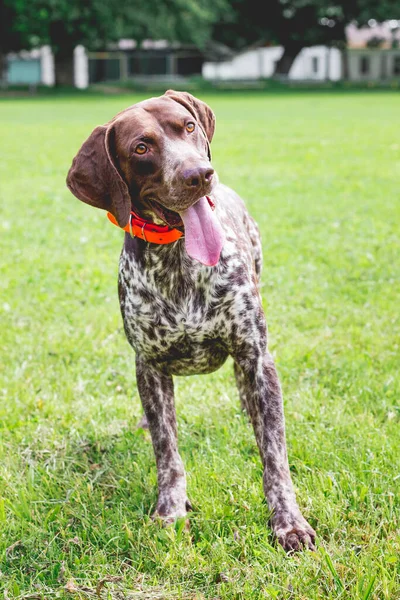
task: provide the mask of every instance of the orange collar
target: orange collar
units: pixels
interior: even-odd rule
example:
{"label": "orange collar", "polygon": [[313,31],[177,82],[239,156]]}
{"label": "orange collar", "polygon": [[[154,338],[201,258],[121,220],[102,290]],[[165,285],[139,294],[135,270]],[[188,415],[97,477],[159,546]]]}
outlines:
{"label": "orange collar", "polygon": [[[166,226],[160,226],[149,221],[145,220],[138,216],[135,212],[131,211],[129,223],[122,229],[130,234],[132,238],[137,237],[147,242],[158,244],[168,244],[176,241],[183,236],[183,233],[177,229]],[[107,217],[114,225],[119,226],[114,216],[108,212]]]}
{"label": "orange collar", "polygon": [[[167,226],[160,226],[150,221],[145,220],[140,217],[133,211],[131,211],[130,216],[129,223],[122,229],[130,234],[132,238],[137,237],[147,242],[158,244],[167,244],[175,242],[183,236],[183,233],[177,229]],[[109,212],[107,212],[107,217],[114,225],[119,226],[114,216]],[[209,196],[206,196],[212,210],[215,210],[215,205]]]}

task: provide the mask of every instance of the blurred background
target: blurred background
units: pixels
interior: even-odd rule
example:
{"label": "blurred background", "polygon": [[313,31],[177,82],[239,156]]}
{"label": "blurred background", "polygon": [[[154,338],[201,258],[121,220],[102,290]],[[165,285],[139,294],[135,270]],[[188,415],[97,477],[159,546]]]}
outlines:
{"label": "blurred background", "polygon": [[[400,221],[399,183],[400,179],[400,0],[98,0],[0,0],[0,452],[0,596],[7,600],[38,600],[43,598],[229,600],[399,599],[400,413],[399,343]],[[211,375],[176,379],[180,450],[188,473],[188,489],[194,508],[189,536],[183,527],[162,532],[150,519],[156,499],[156,471],[150,439],[137,425],[142,413],[134,375],[134,356],[125,339],[115,287],[123,232],[108,223],[105,213],[76,200],[64,184],[73,157],[95,126],[106,122],[126,107],[169,87],[189,91],[206,101],[216,114],[217,130],[212,142],[213,164],[222,182],[235,189],[244,199],[261,230],[264,258],[261,292],[269,326],[270,348],[276,360],[284,392],[290,467],[303,513],[318,533],[318,552],[289,558],[277,547],[266,525],[269,515],[262,495],[262,472],[251,428],[240,410],[231,361]]]}
{"label": "blurred background", "polygon": [[270,77],[283,82],[308,81],[315,84],[341,81],[390,83],[394,88],[400,77],[400,3],[396,0],[246,0],[145,0],[125,0],[0,0],[0,70],[2,86],[69,86],[84,89],[92,85],[115,88],[168,82],[186,88],[202,84],[212,87],[247,86],[261,87]]}

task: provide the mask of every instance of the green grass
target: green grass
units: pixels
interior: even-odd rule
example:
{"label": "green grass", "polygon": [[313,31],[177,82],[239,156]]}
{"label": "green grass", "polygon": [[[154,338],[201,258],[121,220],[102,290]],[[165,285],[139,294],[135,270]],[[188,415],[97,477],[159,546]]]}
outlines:
{"label": "green grass", "polygon": [[135,384],[133,353],[124,337],[116,293],[117,266],[122,237],[101,212],[76,201],[63,184],[72,157],[95,125],[104,122],[139,96],[45,98],[0,101],[1,162],[0,283],[0,586],[5,598],[47,598],[69,596],[74,590],[81,597],[106,597],[212,599],[400,599],[400,539],[399,260],[400,102],[398,93],[317,94],[304,92],[282,95],[232,94],[208,97],[217,115],[217,131],[213,145],[214,164],[222,180],[242,194],[261,228],[265,260],[262,292],[269,323],[270,344],[278,365],[284,391],[290,464],[301,507],[318,533],[318,552],[288,556],[274,543],[267,525],[268,512],[262,495],[261,468],[251,429],[240,410],[230,361],[214,375],[177,379],[177,405],[181,454],[187,469],[189,496],[194,504],[189,535],[181,526],[164,530],[149,520],[156,497],[156,474],[149,434],[135,428],[142,411]]}

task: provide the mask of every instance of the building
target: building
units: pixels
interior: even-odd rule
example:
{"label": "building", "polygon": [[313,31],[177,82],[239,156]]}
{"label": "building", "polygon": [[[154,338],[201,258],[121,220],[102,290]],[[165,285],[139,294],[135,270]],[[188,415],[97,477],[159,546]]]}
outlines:
{"label": "building", "polygon": [[166,78],[171,79],[196,75],[201,75],[203,63],[206,59],[204,53],[194,46],[189,44],[173,44],[163,40],[145,40],[138,49],[135,40],[121,40],[115,48],[111,48],[106,52],[88,52],[87,57],[89,64],[88,68],[89,84],[107,81],[116,81],[133,79]]}
{"label": "building", "polygon": [[[337,81],[344,78],[347,70],[347,78],[352,81],[388,80],[394,78],[400,78],[400,21],[390,21],[380,24],[372,21],[370,26],[359,28],[351,23],[346,29],[347,49],[344,54],[336,48],[331,48],[324,46],[316,46],[304,48],[295,59],[288,75],[289,80],[318,81]],[[206,62],[203,66],[203,78],[210,80],[251,80],[271,77],[274,72],[276,63],[282,55],[284,50],[282,46],[263,46],[244,50],[228,61],[218,62]]]}
{"label": "building", "polygon": [[[274,75],[276,63],[281,57],[284,51],[283,46],[275,46],[271,47],[262,47],[244,51],[237,54],[231,61],[217,62],[205,62],[202,73],[204,78],[210,80],[221,80],[230,81],[239,80],[244,81],[268,78]],[[304,48],[296,58],[289,73],[289,80],[304,80],[323,81],[329,79],[337,82],[341,77],[341,54],[339,50],[322,46],[316,46],[308,48]]]}
{"label": "building", "polygon": [[[121,39],[119,43],[102,52],[89,52],[82,46],[76,46],[74,53],[74,83],[77,88],[83,89],[94,83],[135,80],[164,79],[170,81],[200,75],[210,81],[253,81],[273,76],[276,64],[284,52],[283,46],[256,46],[235,54],[221,45],[213,44],[204,52],[194,46],[168,42],[164,40],[146,40],[139,48],[134,40]],[[346,27],[347,47],[345,52],[324,46],[305,47],[295,59],[288,76],[289,80],[306,81],[335,81],[346,79],[356,82],[400,79],[400,21],[389,21],[379,24],[371,20],[368,27],[359,28],[352,23]],[[7,83],[13,85],[43,85],[52,86],[55,82],[54,59],[49,45],[33,51],[10,54],[7,58]]]}
{"label": "building", "polygon": [[346,33],[348,44],[348,76],[351,81],[373,80],[382,80],[400,77],[400,21],[393,20],[379,24],[375,21],[371,19],[369,27],[358,28],[353,24],[348,25],[346,29]]}
{"label": "building", "polygon": [[11,53],[7,56],[6,69],[6,80],[9,85],[21,85],[21,84],[34,86],[39,85],[53,86],[55,82],[54,59],[50,46],[44,46],[40,48],[30,51],[23,51],[19,53]]}

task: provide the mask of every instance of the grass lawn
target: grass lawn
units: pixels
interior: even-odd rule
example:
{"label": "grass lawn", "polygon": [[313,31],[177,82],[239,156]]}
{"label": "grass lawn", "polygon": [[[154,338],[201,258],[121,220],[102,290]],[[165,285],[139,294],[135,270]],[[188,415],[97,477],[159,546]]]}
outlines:
{"label": "grass lawn", "polygon": [[318,534],[318,552],[287,556],[271,537],[261,483],[261,467],[252,431],[240,410],[231,361],[213,375],[177,379],[177,405],[181,453],[187,470],[189,496],[194,504],[189,535],[182,527],[163,529],[149,519],[156,499],[156,473],[149,434],[136,428],[141,412],[135,381],[133,352],[124,338],[116,292],[117,266],[123,235],[106,221],[105,214],[77,201],[65,187],[65,176],[75,153],[96,124],[103,123],[121,109],[138,100],[138,96],[44,98],[0,100],[0,208],[0,589],[6,598],[97,597],[109,598],[172,599],[400,599],[400,498],[399,265],[400,97],[398,93],[291,93],[287,94],[238,93],[205,96],[217,114],[217,131],[213,145],[213,161],[222,181],[238,190],[261,227],[264,251],[263,298],[269,324],[271,348],[276,359],[284,391],[290,464],[301,507]]}

